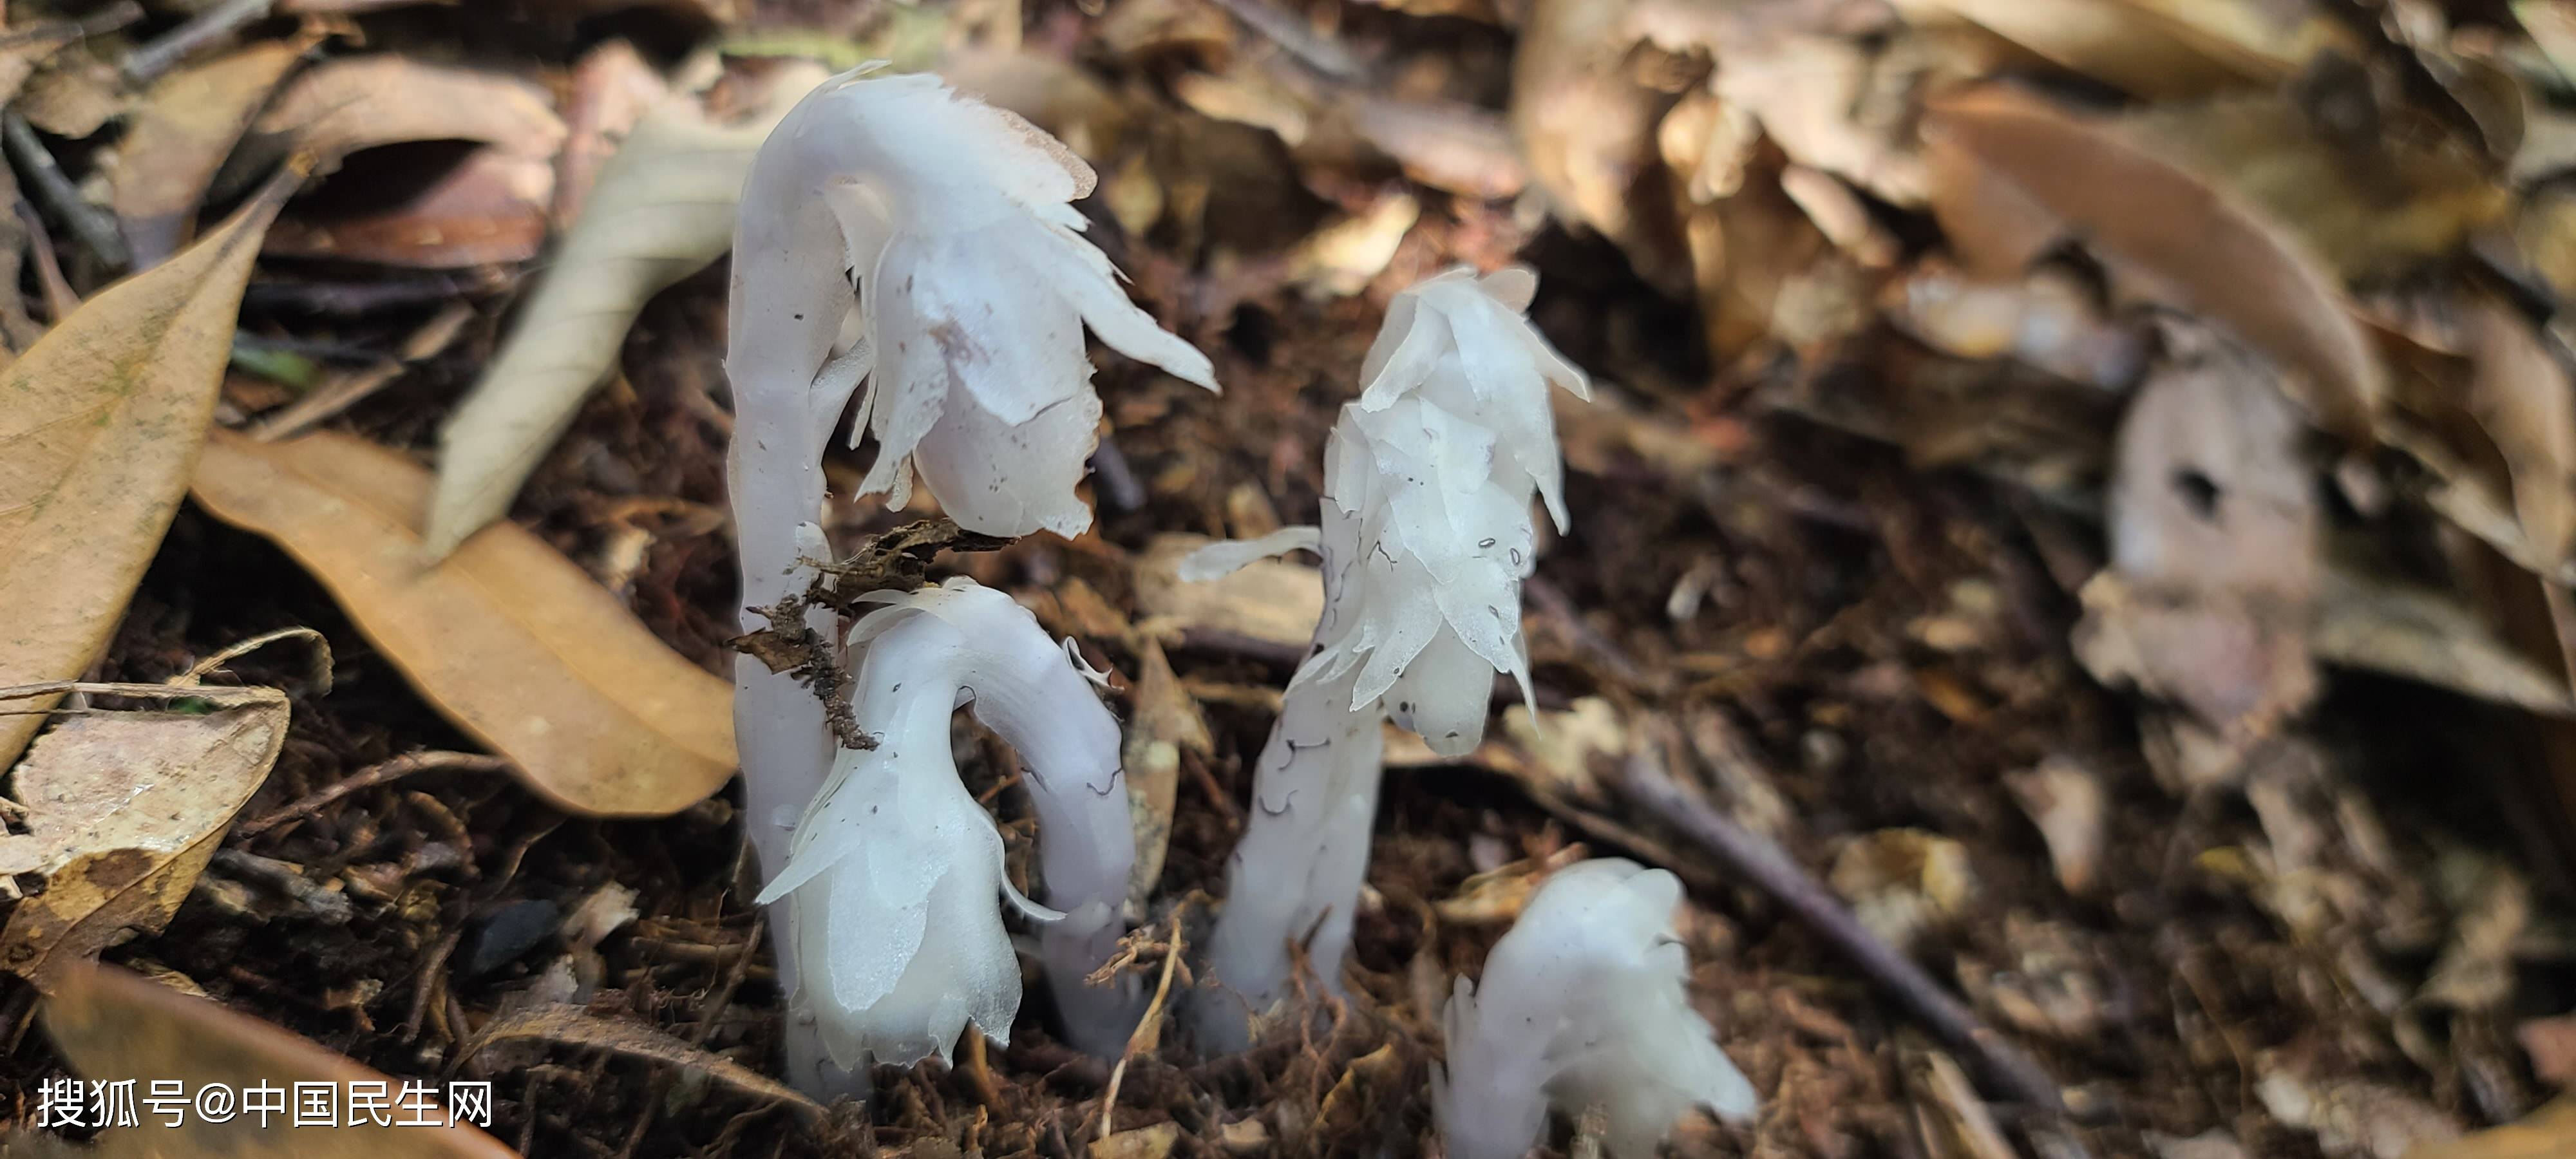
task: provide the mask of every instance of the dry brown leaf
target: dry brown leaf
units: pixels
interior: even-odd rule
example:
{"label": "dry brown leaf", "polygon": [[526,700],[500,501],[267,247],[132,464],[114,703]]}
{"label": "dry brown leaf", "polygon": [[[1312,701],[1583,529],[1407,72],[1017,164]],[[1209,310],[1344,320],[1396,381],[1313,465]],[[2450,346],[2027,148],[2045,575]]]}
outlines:
{"label": "dry brown leaf", "polygon": [[[131,277],[90,299],[0,373],[0,555],[0,687],[76,678],[97,658],[170,523],[194,467],[230,353],[237,312],[263,234],[296,180],[282,174],[221,228],[164,265]],[[0,715],[0,765],[17,756],[44,717]],[[42,710],[51,700],[20,706]]]}
{"label": "dry brown leaf", "polygon": [[2322,662],[2370,670],[2448,689],[2465,695],[2552,716],[2576,717],[2576,703],[2563,680],[2503,640],[2474,610],[2442,590],[2398,583],[2342,567],[2328,567],[2320,585],[2309,643],[2312,653]]}
{"label": "dry brown leaf", "polygon": [[694,666],[656,638],[576,565],[522,529],[504,526],[468,545],[440,566],[425,564],[417,529],[431,486],[428,474],[395,452],[334,432],[263,445],[221,430],[210,441],[191,494],[216,517],[273,539],[324,583],[355,623],[445,716],[513,762],[532,789],[569,811],[604,816],[661,816],[694,804],[719,787],[735,769],[729,683]]}
{"label": "dry brown leaf", "polygon": [[132,101],[117,67],[83,44],[58,53],[28,80],[10,106],[34,127],[54,136],[78,140],[93,136],[111,121],[124,115]]}
{"label": "dry brown leaf", "polygon": [[2313,254],[2271,220],[2197,177],[2125,140],[2114,126],[2056,111],[2034,99],[1990,87],[1934,102],[1925,127],[1935,212],[1959,257],[1976,272],[1991,277],[2016,276],[2034,255],[2069,233],[2079,236],[2135,292],[2224,324],[2293,373],[2285,385],[2321,426],[2358,442],[2369,438],[2386,377],[2337,286]]}
{"label": "dry brown leaf", "polygon": [[332,160],[362,149],[399,142],[459,140],[492,144],[519,156],[550,161],[567,132],[542,86],[498,72],[429,63],[388,53],[335,59],[302,73],[257,119],[259,134],[292,136],[296,147]]}
{"label": "dry brown leaf", "polygon": [[1135,560],[1133,577],[1138,605],[1148,618],[1137,627],[1167,641],[1180,631],[1230,633],[1303,650],[1310,642],[1322,609],[1321,577],[1314,567],[1275,559],[1258,559],[1221,578],[1202,582],[1180,582],[1174,570],[1182,558],[1209,542],[1205,537],[1176,533],[1157,536]]}
{"label": "dry brown leaf", "polygon": [[672,90],[659,71],[625,40],[614,40],[589,51],[572,68],[563,109],[568,135],[558,158],[556,190],[551,213],[558,225],[576,221],[604,166],[619,150],[628,136],[646,115],[669,99]]}
{"label": "dry brown leaf", "polygon": [[1172,1153],[1181,1136],[1181,1129],[1177,1123],[1167,1121],[1110,1135],[1090,1142],[1087,1153],[1091,1159],[1164,1159]]}
{"label": "dry brown leaf", "polygon": [[315,41],[299,36],[290,40],[260,42],[210,62],[170,73],[149,87],[128,126],[119,152],[125,161],[110,171],[111,200],[138,269],[157,264],[177,250],[193,230],[196,211],[219,167],[272,90]]}
{"label": "dry brown leaf", "polygon": [[2064,68],[2146,97],[2194,96],[2230,87],[2265,86],[2286,78],[2319,49],[2351,40],[2323,14],[2294,5],[2240,3],[2235,0],[1896,0],[1895,5],[1912,22],[1933,23],[1945,18],[1966,20]]}
{"label": "dry brown leaf", "polygon": [[[191,1094],[211,1086],[237,1091],[260,1084],[291,1092],[298,1083],[327,1083],[344,1092],[352,1082],[384,1083],[390,1123],[371,1122],[363,1114],[333,1129],[294,1128],[288,1116],[239,1114],[222,1123],[194,1113],[174,1127],[148,1114],[140,1126],[106,1130],[87,1154],[102,1159],[144,1159],[167,1156],[228,1156],[240,1159],[513,1159],[512,1151],[468,1123],[447,1124],[444,1106],[424,1116],[434,1125],[403,1125],[412,1110],[395,1108],[404,1084],[289,1032],[124,970],[94,965],[70,974],[43,1006],[42,1020],[57,1049],[73,1069],[95,1082],[177,1081]],[[441,1085],[432,1079],[424,1084],[436,1100]],[[350,1118],[335,1102],[334,1115]]]}
{"label": "dry brown leaf", "polygon": [[1128,893],[1131,904],[1143,906],[1159,882],[1168,850],[1179,775],[1185,752],[1206,760],[1215,750],[1205,719],[1194,699],[1182,688],[1160,644],[1148,638],[1137,643],[1139,674],[1130,691],[1130,714],[1122,750],[1122,765],[1127,772],[1136,850]]}
{"label": "dry brown leaf", "polygon": [[2357,68],[2318,69],[2288,91],[2158,106],[2120,120],[2124,138],[2219,185],[2295,235],[2335,275],[2349,281],[2396,278],[2456,254],[2473,232],[2502,219],[2512,207],[2512,194],[2497,181],[2480,145],[2417,112],[2379,104],[2367,75]]}
{"label": "dry brown leaf", "polygon": [[804,1094],[716,1054],[691,1045],[651,1027],[630,1022],[592,1016],[580,1007],[558,1005],[521,1011],[497,1017],[483,1026],[473,1040],[460,1049],[459,1060],[468,1059],[495,1043],[530,1040],[604,1050],[620,1056],[670,1065],[757,1099],[782,1105],[810,1121],[821,1115],[823,1108]]}
{"label": "dry brown leaf", "polygon": [[2464,336],[2474,366],[2465,406],[2502,457],[2509,479],[2511,505],[2526,544],[2547,573],[2564,563],[2576,534],[2576,385],[2524,318],[2493,297],[2481,297],[2468,305]]}
{"label": "dry brown leaf", "polygon": [[1629,71],[1626,60],[1640,38],[1628,4],[1622,0],[1536,0],[1521,30],[1512,69],[1509,122],[1533,178],[1563,214],[1618,243],[1645,280],[1675,295],[1686,292],[1693,280],[1674,233],[1674,216],[1657,161],[1656,130],[1675,97],[1641,83]]}
{"label": "dry brown leaf", "polygon": [[488,146],[476,149],[395,204],[344,213],[301,206],[271,229],[264,251],[272,255],[358,261],[421,269],[454,269],[522,262],[538,256],[550,231],[549,206],[554,192],[555,170],[551,160]]}
{"label": "dry brown leaf", "polygon": [[[77,683],[71,688],[94,694],[163,698],[203,697],[216,704],[213,712],[94,711],[66,717],[35,742],[13,776],[12,797],[27,810],[25,833],[0,836],[0,875],[37,874],[46,879],[45,891],[21,901],[0,930],[0,966],[47,986],[93,959],[128,929],[161,930],[184,900],[234,817],[264,780],[284,740],[289,713],[286,696],[274,689]],[[15,709],[24,701],[0,692],[0,709]]]}
{"label": "dry brown leaf", "polygon": [[720,257],[731,244],[736,203],[756,148],[794,103],[823,79],[818,68],[781,69],[764,107],[740,125],[713,123],[694,94],[676,97],[647,114],[603,168],[586,206],[481,382],[446,423],[427,541],[433,556],[443,558],[476,531],[504,517],[523,482],[570,423],[590,390],[609,371],[636,314],[655,293]]}
{"label": "dry brown leaf", "polygon": [[2549,1017],[2524,1020],[2515,1027],[2515,1036],[2529,1058],[2534,1076],[2542,1083],[2563,1090],[2576,1084],[2576,1014],[2564,1014]]}
{"label": "dry brown leaf", "polygon": [[2311,474],[2299,456],[2300,423],[2268,381],[2267,367],[2210,335],[2202,350],[2177,352],[2177,361],[2150,374],[2122,425],[2109,499],[2111,564],[2081,591],[2086,615],[2074,633],[2076,655],[2099,680],[2133,684],[2146,694],[2184,705],[2206,726],[2231,736],[2260,736],[2306,705],[2317,689],[2306,637],[2318,580],[2318,533]]}
{"label": "dry brown leaf", "polygon": [[2560,1097],[2519,1121],[2450,1140],[2417,1144],[2403,1153],[2403,1159],[2560,1159],[2576,1152],[2576,1097]]}

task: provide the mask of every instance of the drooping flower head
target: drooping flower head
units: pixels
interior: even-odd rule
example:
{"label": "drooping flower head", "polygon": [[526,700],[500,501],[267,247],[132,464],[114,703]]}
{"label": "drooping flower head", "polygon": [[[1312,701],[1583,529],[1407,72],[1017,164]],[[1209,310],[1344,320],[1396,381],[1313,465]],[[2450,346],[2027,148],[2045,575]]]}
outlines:
{"label": "drooping flower head", "polygon": [[[966,1025],[1005,1043],[1021,994],[1020,971],[1001,917],[1005,900],[1041,926],[1040,953],[1071,1038],[1089,1050],[1123,1043],[1136,1015],[1133,987],[1089,987],[1081,981],[1105,960],[1124,927],[1117,921],[1134,853],[1115,722],[1060,646],[1009,596],[961,578],[911,593],[879,592],[863,598],[886,605],[861,618],[851,636],[861,650],[851,706],[875,748],[842,751],[824,787],[795,829],[786,865],[759,898],[763,904],[786,899],[785,926],[803,987],[799,1013],[812,1015],[831,1061],[853,1070],[869,1059],[907,1064],[934,1054],[945,1060]],[[950,746],[950,717],[963,704],[1019,752],[1039,822],[1040,860],[1051,910],[1014,891],[1003,871],[1003,845],[991,819],[959,781]]]}
{"label": "drooping flower head", "polygon": [[1535,1143],[1550,1104],[1576,1115],[1595,1105],[1607,1112],[1607,1149],[1617,1159],[1648,1159],[1679,1116],[1698,1105],[1729,1119],[1749,1118],[1757,1108],[1758,1094],[1715,1043],[1711,1028],[1689,1005],[1685,989],[1689,961],[1671,925],[1681,886],[1672,874],[1619,859],[1594,859],[1559,870],[1544,883],[1487,958],[1481,986],[1460,978],[1442,1019],[1448,1064],[1433,1071],[1433,1101],[1450,1159],[1515,1159]]}
{"label": "drooping flower head", "polygon": [[[1075,495],[1101,413],[1082,339],[1085,323],[1113,349],[1215,390],[1210,361],[1128,300],[1107,257],[1079,235],[1087,222],[1070,204],[1094,189],[1094,171],[1055,139],[1016,115],[955,92],[933,74],[867,77],[854,72],[816,92],[781,128],[790,149],[805,150],[797,175],[836,227],[837,236],[798,236],[798,259],[855,275],[867,348],[834,367],[835,387],[867,379],[861,426],[881,444],[861,493],[887,492],[894,507],[906,505],[916,470],[949,515],[967,529],[1004,536],[1050,530],[1070,536],[1089,526],[1090,512]],[[817,302],[807,320],[837,330],[841,314]]]}

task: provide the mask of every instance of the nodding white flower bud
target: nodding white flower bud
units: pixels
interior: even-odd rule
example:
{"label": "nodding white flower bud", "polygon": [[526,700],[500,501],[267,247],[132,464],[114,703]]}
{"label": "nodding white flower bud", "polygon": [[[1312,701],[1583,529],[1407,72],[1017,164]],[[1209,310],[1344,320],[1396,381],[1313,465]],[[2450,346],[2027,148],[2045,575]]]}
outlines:
{"label": "nodding white flower bud", "polygon": [[[1062,648],[1009,596],[961,578],[913,593],[874,592],[863,599],[886,604],[853,627],[852,644],[861,651],[853,692],[854,717],[876,748],[842,752],[825,787],[796,828],[786,865],[759,898],[764,905],[785,898],[784,933],[805,991],[797,1004],[814,1017],[825,1050],[836,1065],[853,1070],[868,1060],[909,1063],[934,1053],[945,1060],[965,1025],[1004,1042],[1021,997],[1020,974],[1000,909],[1005,899],[1042,925],[1039,953],[1075,1044],[1114,1051],[1134,1024],[1137,994],[1132,983],[1092,988],[1082,980],[1114,950],[1133,845],[1115,722]],[[1003,873],[1002,844],[990,818],[960,784],[950,747],[949,717],[962,704],[1019,752],[1039,821],[1039,861],[1048,899],[1063,911],[1036,906],[1012,889]]]}
{"label": "nodding white flower bud", "polygon": [[1594,859],[1560,870],[1543,884],[1487,958],[1482,985],[1459,979],[1442,1018],[1448,1063],[1433,1072],[1434,1105],[1449,1159],[1516,1159],[1536,1142],[1550,1103],[1573,1116],[1597,1106],[1607,1114],[1606,1148],[1616,1159],[1649,1159],[1674,1122],[1692,1106],[1703,1106],[1729,1120],[1747,1120],[1759,1106],[1756,1091],[1716,1044],[1709,1024],[1689,1004],[1685,990],[1689,962],[1671,922],[1682,892],[1674,875],[1620,859]]}

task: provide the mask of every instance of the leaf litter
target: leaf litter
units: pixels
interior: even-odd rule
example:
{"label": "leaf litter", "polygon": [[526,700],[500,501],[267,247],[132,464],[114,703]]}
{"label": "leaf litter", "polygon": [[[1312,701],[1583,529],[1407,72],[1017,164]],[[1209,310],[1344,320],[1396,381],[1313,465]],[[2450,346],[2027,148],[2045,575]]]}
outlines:
{"label": "leaf litter", "polygon": [[[342,174],[298,198],[206,347],[198,505],[139,539],[50,533],[81,551],[128,552],[75,647],[11,683],[142,688],[234,637],[309,622],[339,646],[337,692],[255,656],[232,667],[294,703],[262,785],[239,763],[179,836],[119,840],[206,861],[143,891],[145,920],[59,939],[313,1038],[389,1075],[450,1069],[497,1079],[500,1135],[531,1153],[815,1154],[850,1141],[923,1154],[1324,1153],[1427,1145],[1433,1005],[1546,868],[1587,849],[1665,864],[1690,883],[1694,994],[1776,1109],[1750,1129],[1685,1126],[1681,1153],[2521,1155],[2565,1137],[2546,1018],[2576,1006],[2556,967],[2576,810],[2567,613],[2570,411],[2562,319],[2567,26],[2556,5],[2392,5],[2365,18],[2302,0],[1402,3],[826,4],[711,14],[738,54],[673,67],[669,29],[588,4],[578,46],[513,13],[466,29],[384,12],[249,25],[232,44],[166,42],[187,24],[33,28],[12,150],[38,214],[19,253],[65,331],[118,293],[97,222],[124,218],[145,266],[296,146],[341,155]],[[1347,1004],[1307,1042],[1217,1062],[1162,1034],[1111,1071],[1054,1045],[1040,1015],[950,1071],[879,1072],[871,1100],[792,1123],[765,1089],[780,1012],[736,868],[721,664],[734,629],[722,497],[721,293],[706,232],[611,231],[620,141],[647,157],[650,93],[717,133],[785,51],[940,67],[1062,135],[1105,176],[1092,230],[1148,305],[1228,363],[1221,404],[1104,368],[1099,534],[932,562],[1016,592],[1126,690],[1134,806],[1149,839],[1132,896],[1140,929],[1184,937],[1176,903],[1219,871],[1278,688],[1306,646],[1320,580],[1294,557],[1192,585],[1174,567],[1200,535],[1260,536],[1311,512],[1321,436],[1388,294],[1450,261],[1536,263],[1541,327],[1616,396],[1563,418],[1576,527],[1544,555],[1528,635],[1538,696],[1460,763],[1396,747]],[[1815,886],[1833,878],[1933,986],[2039,1057],[2077,1117],[2016,1109],[1970,1037],[1929,1051],[1889,973],[1819,951],[1804,903],[1751,901],[1688,832],[1620,788],[1656,766]],[[15,775],[70,811],[116,782],[62,762],[107,734],[174,753],[250,718],[215,686],[141,712],[106,694],[0,727],[53,723]],[[552,386],[462,395],[507,367],[600,235],[640,254]],[[1002,755],[969,743],[959,764],[1025,862],[1027,809]],[[60,879],[77,858],[31,808],[0,845]],[[836,496],[817,520],[844,552],[906,518]],[[85,79],[135,46],[180,67],[130,98]],[[323,393],[220,368],[226,346],[307,360]],[[485,490],[460,521],[431,515],[430,457]],[[32,869],[10,922],[87,902]],[[79,1051],[69,1041],[7,1072],[18,1098]],[[488,441],[462,417],[499,399],[514,426]],[[259,445],[229,432],[250,423],[324,433]]]}

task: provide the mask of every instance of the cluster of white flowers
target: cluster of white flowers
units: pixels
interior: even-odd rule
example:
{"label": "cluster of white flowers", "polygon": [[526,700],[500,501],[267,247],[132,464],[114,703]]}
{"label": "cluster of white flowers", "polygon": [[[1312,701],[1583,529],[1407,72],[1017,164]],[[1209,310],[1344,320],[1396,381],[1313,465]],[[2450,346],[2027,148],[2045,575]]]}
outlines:
{"label": "cluster of white flowers", "polygon": [[[862,381],[859,424],[880,446],[860,488],[905,505],[916,473],[961,527],[991,534],[1080,533],[1092,517],[1075,492],[1102,416],[1082,338],[1086,325],[1111,347],[1214,390],[1210,361],[1131,303],[1069,203],[1092,190],[1093,172],[1042,131],[921,75],[865,79],[865,69],[820,88],[789,114],[755,158],[736,235],[729,369],[737,424],[730,465],[747,608],[775,604],[815,576],[823,442]],[[1006,1041],[1022,992],[1005,907],[1038,926],[1037,948],[1074,1045],[1113,1055],[1137,1022],[1137,986],[1083,983],[1115,951],[1134,847],[1115,722],[1086,683],[1093,679],[1009,597],[961,579],[913,593],[863,597],[884,604],[851,627],[853,716],[874,747],[832,753],[819,708],[803,689],[747,659],[737,669],[737,725],[748,782],[747,825],[770,880],[759,901],[781,906],[781,981],[791,994],[790,1067],[809,1091],[836,1086],[831,1070],[949,1055],[966,1028]],[[1398,294],[1327,448],[1321,526],[1212,549],[1184,573],[1296,547],[1321,553],[1326,606],[1255,773],[1254,810],[1233,860],[1197,1021],[1203,1046],[1239,1047],[1284,992],[1296,941],[1335,990],[1365,874],[1388,719],[1453,757],[1480,743],[1497,672],[1530,689],[1519,597],[1536,555],[1533,501],[1566,527],[1549,385],[1589,397],[1585,379],[1525,319],[1536,277],[1521,267],[1483,276],[1460,266]],[[1689,1104],[1746,1115],[1754,1097],[1682,996],[1684,956],[1668,924],[1678,884],[1625,862],[1584,862],[1551,880],[1492,956],[1482,992],[1462,981],[1446,1015],[1452,1061],[1434,1088],[1454,1159],[1516,1156],[1537,1134],[1548,1104],[1606,1108],[1614,1151],[1639,1156]],[[950,747],[951,715],[962,705],[1019,752],[1039,823],[1044,907],[1011,887],[994,821],[960,784]],[[815,611],[802,626],[834,648],[834,615]]]}
{"label": "cluster of white flowers", "polygon": [[1674,875],[1619,859],[1595,859],[1559,870],[1542,885],[1486,960],[1482,987],[1461,977],[1442,1018],[1448,1065],[1433,1072],[1434,1105],[1449,1159],[1516,1159],[1537,1142],[1550,1104],[1577,1116],[1596,1106],[1606,1114],[1605,1146],[1617,1159],[1647,1159],[1681,1114],[1698,1105],[1734,1121],[1752,1117],[1759,1103],[1755,1090],[1713,1040],[1711,1028],[1686,1000],[1687,956],[1671,925],[1682,891]]}
{"label": "cluster of white flowers", "polygon": [[[877,593],[863,598],[887,604],[858,621],[851,642],[860,652],[851,702],[859,728],[877,742],[868,750],[844,750],[796,829],[787,863],[758,899],[763,904],[787,900],[786,936],[804,984],[797,1015],[812,1017],[831,1061],[853,1071],[870,1059],[907,1064],[934,1054],[945,1060],[966,1024],[1004,1043],[1021,997],[1020,973],[1002,919],[1001,898],[1043,926],[1040,954],[1076,1037],[1113,1048],[1133,1025],[1133,987],[1087,987],[1080,983],[1115,948],[1117,910],[1132,862],[1133,839],[1118,760],[1119,730],[1081,672],[1027,611],[1003,594],[961,578],[914,593]],[[1022,754],[1040,822],[1041,862],[1053,910],[1028,902],[1003,874],[1003,845],[990,817],[960,783],[950,747],[950,716],[961,704]]]}

